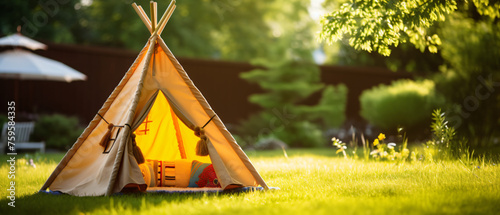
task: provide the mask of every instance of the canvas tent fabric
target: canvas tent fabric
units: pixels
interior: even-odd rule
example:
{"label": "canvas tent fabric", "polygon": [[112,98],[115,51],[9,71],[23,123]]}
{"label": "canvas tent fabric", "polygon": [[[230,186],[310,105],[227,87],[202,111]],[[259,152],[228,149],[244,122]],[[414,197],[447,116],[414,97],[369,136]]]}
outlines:
{"label": "canvas tent fabric", "polygon": [[[94,196],[109,195],[122,191],[124,187],[135,186],[140,190],[146,190],[146,184],[133,154],[131,133],[135,133],[137,145],[142,151],[146,159],[174,160],[179,159],[195,160],[212,163],[222,189],[227,189],[235,187],[258,186],[268,189],[266,184],[246,155],[234,139],[179,63],[160,37],[156,28],[128,71],[94,118],[56,168],[40,190],[44,191],[48,189],[77,196]],[[202,126],[213,117],[212,121],[205,126],[209,156],[202,157],[195,154],[197,139],[192,130],[196,126]],[[118,126],[113,128],[111,135],[113,140],[109,141],[106,150],[99,144],[108,129],[108,122]],[[147,134],[140,133],[147,129]]]}

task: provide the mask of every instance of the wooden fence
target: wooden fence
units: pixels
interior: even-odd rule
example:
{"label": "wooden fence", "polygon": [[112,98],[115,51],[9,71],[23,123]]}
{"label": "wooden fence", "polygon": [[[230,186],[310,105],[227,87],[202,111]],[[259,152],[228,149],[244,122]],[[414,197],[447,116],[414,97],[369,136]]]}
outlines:
{"label": "wooden fence", "polygon": [[[49,81],[19,81],[0,79],[0,101],[9,101],[14,99],[14,89],[18,88],[18,100],[16,105],[19,115],[30,117],[24,113],[59,113],[78,116],[84,125],[88,123],[95,115],[137,56],[138,52],[117,49],[55,44],[48,43],[49,49],[45,51],[36,51],[36,53],[49,58],[57,60],[87,75],[88,80],[69,83]],[[248,102],[249,95],[262,92],[257,85],[248,83],[239,78],[240,74],[257,68],[248,63],[182,58],[177,58],[191,78],[223,121],[227,123],[235,123],[253,113],[258,111],[259,107]],[[384,69],[336,66],[321,66],[322,80],[325,84],[333,84],[344,83],[349,89],[346,115],[350,120],[361,121],[360,112],[359,96],[363,90],[382,83],[389,83],[393,80],[412,77],[408,74],[399,72],[395,73]],[[313,105],[319,98],[319,92],[306,102]]]}

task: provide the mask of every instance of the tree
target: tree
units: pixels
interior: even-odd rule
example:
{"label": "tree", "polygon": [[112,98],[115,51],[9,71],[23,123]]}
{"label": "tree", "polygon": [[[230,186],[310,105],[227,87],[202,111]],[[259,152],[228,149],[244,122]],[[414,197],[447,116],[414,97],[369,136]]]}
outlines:
{"label": "tree", "polygon": [[312,108],[300,107],[300,102],[307,98],[314,93],[322,89],[324,86],[320,81],[320,70],[316,65],[306,61],[300,61],[287,60],[289,61],[267,62],[264,65],[267,69],[258,69],[242,74],[241,77],[249,82],[258,84],[265,92],[261,94],[255,94],[250,96],[249,101],[263,107],[262,111],[250,117],[241,123],[238,130],[238,134],[243,135],[243,141],[249,144],[256,142],[253,137],[267,138],[271,137],[279,139],[292,146],[307,147],[321,146],[324,142],[318,126],[310,121],[311,117],[302,113]]}
{"label": "tree", "polygon": [[80,0],[51,0],[49,1],[4,1],[0,2],[0,34],[8,35],[16,32],[18,26],[22,26],[21,33],[28,37],[32,37],[36,39],[49,40],[56,42],[69,43],[77,43],[82,42],[82,37],[75,37],[75,35],[85,35],[85,30],[79,21],[84,20],[84,15],[80,9],[81,5]]}
{"label": "tree", "polygon": [[[341,40],[346,35],[350,35],[349,44],[356,49],[370,52],[375,51],[385,56],[389,56],[391,52],[390,47],[397,46],[401,43],[410,42],[422,51],[426,48],[433,53],[437,52],[437,48],[441,43],[441,39],[430,27],[438,21],[444,21],[446,16],[457,9],[457,1],[453,0],[400,0],[396,1],[392,0],[368,1],[351,0],[349,3],[345,3],[340,6],[340,9],[324,16],[321,21],[322,29],[320,33],[320,37],[330,43]],[[480,14],[495,18],[500,16],[500,1],[492,0],[473,0],[475,6],[477,7]]]}
{"label": "tree", "polygon": [[496,128],[500,127],[500,60],[500,21],[500,1],[490,0],[474,0],[470,3],[466,2],[448,0],[410,1],[393,1],[384,0],[380,1],[352,1],[343,5],[337,10],[327,15],[321,20],[322,26],[321,37],[330,42],[337,41],[349,35],[349,44],[357,50],[374,51],[386,56],[390,55],[393,48],[401,43],[409,42],[423,52],[426,48],[432,52],[441,51],[435,58],[442,58],[442,62],[438,69],[427,72],[427,77],[432,78],[436,81],[437,91],[446,97],[450,121],[457,129],[458,133],[470,137],[472,146],[477,146],[489,142],[500,134]]}
{"label": "tree", "polygon": [[350,35],[349,44],[355,48],[370,52],[375,51],[386,56],[390,55],[391,51],[390,46],[398,46],[400,42],[405,42],[409,41],[422,51],[427,47],[432,52],[437,52],[437,47],[441,42],[439,36],[427,30],[436,21],[443,21],[445,16],[456,9],[456,2],[451,0],[413,0],[391,1],[387,0],[375,1],[358,1],[354,0],[349,3],[343,4],[340,9],[329,14],[323,17],[321,21],[322,29],[319,37],[331,43],[339,40],[343,38],[345,33]]}
{"label": "tree", "polygon": [[[162,37],[173,52],[178,56],[200,58],[210,58],[241,61],[250,61],[258,58],[263,59],[278,59],[283,57],[290,58],[303,58],[311,52],[314,39],[312,27],[313,23],[308,14],[309,1],[295,0],[291,1],[279,0],[262,1],[242,0],[237,1],[229,0],[183,0],[176,3],[177,7],[163,33]],[[132,1],[142,6],[149,15],[149,0],[94,0],[83,3],[79,0],[47,0],[45,1],[0,1],[0,34],[10,34],[15,32],[18,25],[26,26],[23,33],[29,37],[63,43],[73,43],[124,48],[139,50],[144,46],[145,38],[149,38],[149,33],[131,6]],[[170,1],[158,1],[158,10],[160,17],[167,7]],[[300,55],[297,50],[302,50]]]}
{"label": "tree", "polygon": [[[387,56],[379,54],[379,52],[375,50],[368,52],[362,49],[358,46],[355,48],[353,44],[353,36],[348,34],[341,34],[342,37],[335,40],[328,38],[328,34],[325,30],[333,27],[324,25],[322,27],[323,31],[320,35],[328,42],[329,46],[335,45],[338,51],[329,55],[330,62],[339,65],[345,65],[385,67],[393,71],[406,71],[414,73],[416,75],[427,75],[433,73],[429,71],[436,71],[443,61],[440,55],[435,55],[426,49],[423,51],[410,43],[404,43],[402,42],[405,37],[401,36],[403,39],[399,41],[397,46],[388,45],[391,55]],[[339,11],[340,6],[352,1],[341,0],[327,0],[323,3],[323,7],[328,11],[336,11],[326,15],[321,21],[323,24],[327,18],[331,18],[332,14]],[[434,27],[427,31],[430,32],[435,32]],[[375,23],[365,19],[372,24]],[[337,25],[344,27],[340,24]],[[332,43],[336,41],[338,43]]]}
{"label": "tree", "polygon": [[467,17],[461,12],[449,17],[439,32],[444,38],[440,53],[446,61],[440,68],[440,73],[435,76],[437,90],[446,96],[449,104],[447,115],[451,124],[456,127],[458,131],[471,137],[470,142],[471,146],[478,146],[490,144],[495,136],[500,135],[498,128],[500,128],[500,23],[487,19],[476,21]]}
{"label": "tree", "polygon": [[249,98],[250,102],[257,104],[265,109],[280,108],[285,105],[293,105],[303,100],[324,87],[320,80],[320,71],[317,66],[311,63],[291,61],[282,62],[265,63],[266,69],[258,69],[242,74],[242,78],[250,82],[259,84],[261,88],[267,91],[266,93],[253,95]]}
{"label": "tree", "polygon": [[[280,58],[297,52],[290,49],[311,49],[310,41],[314,40],[312,32],[312,20],[303,20],[307,13],[308,2],[296,0],[292,1],[277,0],[267,1],[260,1],[242,0],[238,1],[224,0],[213,1],[183,0],[176,3],[177,7],[165,29],[162,36],[169,47],[178,56],[204,58],[211,58],[242,61],[249,61],[259,58],[263,59]],[[91,44],[96,44],[120,47],[125,47],[138,50],[144,45],[144,41],[135,38],[146,38],[149,34],[129,4],[121,1],[114,1],[94,0],[92,4],[84,9],[88,15],[89,30],[93,33],[89,39]],[[143,6],[148,14],[149,1],[139,0],[138,4]],[[168,1],[158,3],[158,11],[165,11]]]}

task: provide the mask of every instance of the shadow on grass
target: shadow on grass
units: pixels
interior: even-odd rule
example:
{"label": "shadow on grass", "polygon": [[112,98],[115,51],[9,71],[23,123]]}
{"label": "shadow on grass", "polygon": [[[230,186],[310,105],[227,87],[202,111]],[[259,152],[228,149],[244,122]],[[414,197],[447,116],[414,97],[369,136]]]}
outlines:
{"label": "shadow on grass", "polygon": [[242,193],[171,193],[167,194],[161,193],[143,193],[116,195],[109,197],[102,196],[96,197],[79,197],[63,194],[58,195],[43,193],[38,193],[18,198],[15,201],[15,208],[8,206],[9,199],[3,198],[0,201],[0,211],[4,214],[29,214],[33,215],[48,214],[70,214],[93,213],[108,213],[120,209],[139,212],[152,207],[174,203],[181,203],[196,200],[205,197],[232,196],[245,195],[246,191]]}
{"label": "shadow on grass", "polygon": [[296,148],[286,149],[285,152],[282,149],[270,150],[245,150],[245,153],[249,156],[250,160],[255,158],[259,159],[263,158],[268,159],[282,158],[285,157],[285,153],[289,157],[310,156],[319,157],[330,158],[337,155],[335,153],[336,149],[329,147],[323,148]]}

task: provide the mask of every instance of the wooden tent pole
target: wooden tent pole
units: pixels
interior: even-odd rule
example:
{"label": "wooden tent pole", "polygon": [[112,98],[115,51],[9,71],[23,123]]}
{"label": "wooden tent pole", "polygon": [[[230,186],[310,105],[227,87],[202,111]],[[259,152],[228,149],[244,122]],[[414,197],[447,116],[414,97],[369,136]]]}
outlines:
{"label": "wooden tent pole", "polygon": [[157,3],[153,1],[150,1],[150,14],[152,27],[152,31],[154,31],[157,27]]}
{"label": "wooden tent pole", "polygon": [[144,11],[141,6],[139,6],[135,3],[133,3],[132,6],[141,19],[148,29],[151,34],[153,32],[152,28],[151,23],[145,14]]}
{"label": "wooden tent pole", "polygon": [[[144,17],[147,21],[149,24],[150,26],[151,24],[151,22],[145,11],[143,10],[142,6],[139,6],[139,10],[142,15],[142,17]],[[154,32],[153,31],[152,29],[150,33]]]}
{"label": "wooden tent pole", "polygon": [[[150,1],[150,20],[152,24],[152,31],[155,32],[158,26],[157,19],[157,3],[153,1]],[[153,57],[152,74],[154,77],[156,72],[154,59],[155,57],[155,53],[153,53]]]}
{"label": "wooden tent pole", "polygon": [[[171,10],[175,7],[176,0],[172,0],[172,2],[171,2],[166,10],[162,16],[158,24],[160,26],[164,26],[168,20],[168,15]],[[157,32],[161,33],[162,32],[157,31],[161,28],[157,28],[156,31]]]}
{"label": "wooden tent pole", "polygon": [[132,6],[135,10],[138,15],[151,33],[155,32],[155,31],[160,33],[157,34],[161,34],[161,32],[165,26],[172,13],[174,8],[176,7],[175,4],[176,0],[172,0],[168,7],[164,13],[160,20],[156,25],[157,26],[154,30],[152,27],[152,22],[150,21],[142,7],[137,5],[136,3],[133,3]]}
{"label": "wooden tent pole", "polygon": [[170,11],[167,16],[167,20],[160,26],[159,25],[158,35],[161,35],[162,32],[166,25],[166,24],[170,18],[172,14],[176,7],[176,5],[174,5],[172,9]]}

